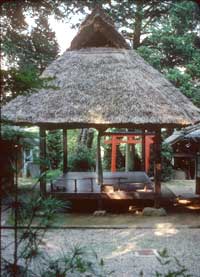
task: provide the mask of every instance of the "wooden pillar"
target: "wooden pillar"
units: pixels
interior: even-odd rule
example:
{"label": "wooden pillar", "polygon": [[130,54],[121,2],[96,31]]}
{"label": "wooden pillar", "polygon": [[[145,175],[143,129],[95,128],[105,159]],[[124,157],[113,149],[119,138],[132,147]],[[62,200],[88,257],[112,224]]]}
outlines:
{"label": "wooden pillar", "polygon": [[98,185],[102,185],[103,183],[103,172],[102,168],[101,153],[101,145],[100,147],[101,136],[102,132],[100,131],[98,131],[97,142],[97,150],[96,165],[97,182]]}
{"label": "wooden pillar", "polygon": [[145,130],[143,130],[142,133],[142,170],[145,171],[146,171],[146,139]]}
{"label": "wooden pillar", "polygon": [[[161,192],[161,130],[160,128],[156,130],[155,135],[155,142],[154,146],[155,152],[154,172],[154,180],[155,184],[154,191],[156,194],[156,198],[159,197],[159,196]],[[155,205],[156,206],[158,206],[158,202],[156,200]]]}
{"label": "wooden pillar", "polygon": [[68,161],[67,146],[67,129],[65,128],[63,128],[63,173],[67,173],[68,169]]}
{"label": "wooden pillar", "polygon": [[[195,192],[196,194],[200,194],[200,145],[199,146],[199,150],[196,155],[196,167],[195,165],[196,169],[196,185]],[[198,143],[200,144],[200,142]]]}
{"label": "wooden pillar", "polygon": [[131,141],[135,139],[135,138],[133,135],[130,139],[129,135],[127,138],[126,151],[125,167],[125,171],[127,172],[132,171],[134,170],[135,154],[135,146],[134,142]]}
{"label": "wooden pillar", "polygon": [[111,162],[111,172],[116,172],[116,168],[117,152],[117,148],[116,139],[115,135],[112,135],[112,147]]}
{"label": "wooden pillar", "polygon": [[129,170],[129,150],[128,137],[127,138],[126,150],[125,157],[125,171],[128,172]]}
{"label": "wooden pillar", "polygon": [[151,150],[150,146],[151,144],[151,140],[150,136],[146,136],[145,141],[145,169],[146,173],[148,173],[150,166],[150,154]]}
{"label": "wooden pillar", "polygon": [[46,193],[46,173],[45,175],[46,169],[46,132],[45,128],[41,127],[40,127],[39,131],[40,139],[40,176],[41,174],[40,181],[40,191],[42,195],[45,195]]}

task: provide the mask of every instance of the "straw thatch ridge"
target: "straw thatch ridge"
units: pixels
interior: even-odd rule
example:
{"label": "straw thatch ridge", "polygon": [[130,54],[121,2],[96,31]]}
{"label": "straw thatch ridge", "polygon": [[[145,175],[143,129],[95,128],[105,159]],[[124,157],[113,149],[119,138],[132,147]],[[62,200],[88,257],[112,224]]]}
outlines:
{"label": "straw thatch ridge", "polygon": [[115,29],[113,25],[112,25],[106,21],[104,19],[99,13],[95,14],[85,22],[85,23],[80,29],[78,33],[72,41],[71,43],[70,50],[75,50],[88,47],[100,46],[101,47],[112,47],[119,48],[130,49],[130,47],[122,35]]}
{"label": "straw thatch ridge", "polygon": [[80,29],[81,28],[85,25],[87,25],[91,23],[96,15],[98,15],[106,22],[114,27],[114,22],[111,17],[107,14],[99,4],[96,4],[96,6],[92,11],[91,13],[86,16],[86,17],[80,25]]}
{"label": "straw thatch ridge", "polygon": [[2,117],[17,123],[34,124],[64,124],[68,126],[71,124],[77,124],[77,126],[93,126],[106,124],[106,126],[120,125],[123,126],[141,125],[145,126],[149,124],[158,125],[178,125],[182,126],[192,124],[200,120],[200,111],[177,89],[158,72],[143,60],[134,50],[130,50],[111,48],[89,48],[76,51],[67,51],[50,65],[45,71],[43,76],[55,77],[51,84],[60,88],[56,90],[51,89],[47,90],[43,89],[36,93],[25,96],[19,96],[7,104],[2,110]]}

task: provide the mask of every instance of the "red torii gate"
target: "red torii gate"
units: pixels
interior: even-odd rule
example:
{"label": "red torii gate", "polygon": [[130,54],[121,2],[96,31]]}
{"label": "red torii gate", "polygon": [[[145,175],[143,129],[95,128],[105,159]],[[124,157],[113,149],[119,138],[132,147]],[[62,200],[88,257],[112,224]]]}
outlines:
{"label": "red torii gate", "polygon": [[[142,155],[143,167],[144,171],[148,172],[150,167],[150,145],[154,143],[154,139],[155,135],[143,132],[145,133],[129,133],[131,132],[123,133],[112,133],[106,132],[108,133],[104,133],[104,136],[111,136],[111,139],[107,140],[103,140],[105,144],[110,144],[112,145],[111,164],[111,172],[116,172],[117,168],[116,164],[117,152],[117,145],[122,144],[142,144]],[[126,137],[125,141],[124,137]],[[138,138],[139,136],[139,139],[135,139]]]}

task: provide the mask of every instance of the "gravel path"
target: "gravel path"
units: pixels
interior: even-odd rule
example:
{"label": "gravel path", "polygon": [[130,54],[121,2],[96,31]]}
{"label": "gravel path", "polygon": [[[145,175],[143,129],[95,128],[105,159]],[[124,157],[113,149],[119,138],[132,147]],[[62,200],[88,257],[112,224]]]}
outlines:
{"label": "gravel path", "polygon": [[163,273],[163,267],[161,267],[155,256],[138,256],[135,250],[146,249],[153,249],[162,250],[166,247],[170,256],[176,256],[182,264],[186,266],[194,276],[200,276],[200,229],[195,229],[157,228],[159,229],[145,230],[128,229],[120,230],[74,230],[52,231],[47,233],[46,240],[46,247],[51,254],[55,254],[59,252],[61,247],[65,249],[72,247],[77,244],[82,245],[95,249],[99,257],[103,257],[105,261],[107,269],[116,271],[113,276],[117,277],[128,276],[139,276],[140,271],[143,270],[145,277],[155,276],[155,271],[158,270]]}
{"label": "gravel path", "polygon": [[147,249],[151,249],[162,250],[167,247],[168,252],[171,257],[176,256],[179,260],[181,264],[185,265],[193,276],[200,276],[200,229],[187,229],[189,228],[177,229],[172,227],[162,226],[161,228],[153,229],[108,229],[102,229],[94,230],[90,229],[84,230],[58,230],[48,231],[44,240],[45,243],[43,247],[50,255],[58,257],[61,250],[69,250],[76,245],[86,246],[89,250],[94,249],[98,255],[99,258],[103,258],[105,262],[105,266],[106,270],[115,270],[112,276],[117,277],[141,276],[140,272],[142,269],[145,277],[155,276],[155,271],[165,272],[169,269],[175,269],[175,264],[173,263],[168,266],[161,266],[157,260],[155,255],[138,255],[136,250]]}

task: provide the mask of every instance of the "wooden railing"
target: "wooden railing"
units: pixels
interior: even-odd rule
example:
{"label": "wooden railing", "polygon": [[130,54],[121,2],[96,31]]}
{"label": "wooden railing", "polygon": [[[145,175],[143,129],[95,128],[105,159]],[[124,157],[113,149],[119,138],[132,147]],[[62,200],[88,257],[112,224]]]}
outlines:
{"label": "wooden railing", "polygon": [[[72,191],[75,193],[79,192],[78,191],[78,181],[89,180],[90,180],[90,192],[94,192],[94,179],[96,179],[96,177],[85,177],[83,178],[68,178],[70,179],[63,178],[57,179],[55,183],[51,182],[51,192],[59,191],[60,192],[67,192],[67,182],[72,181],[74,182],[74,188]],[[108,178],[104,178],[104,180],[117,180],[117,182],[109,185],[114,185],[112,186],[118,185],[118,189],[119,189],[120,181],[128,178],[124,177],[106,177]]]}

